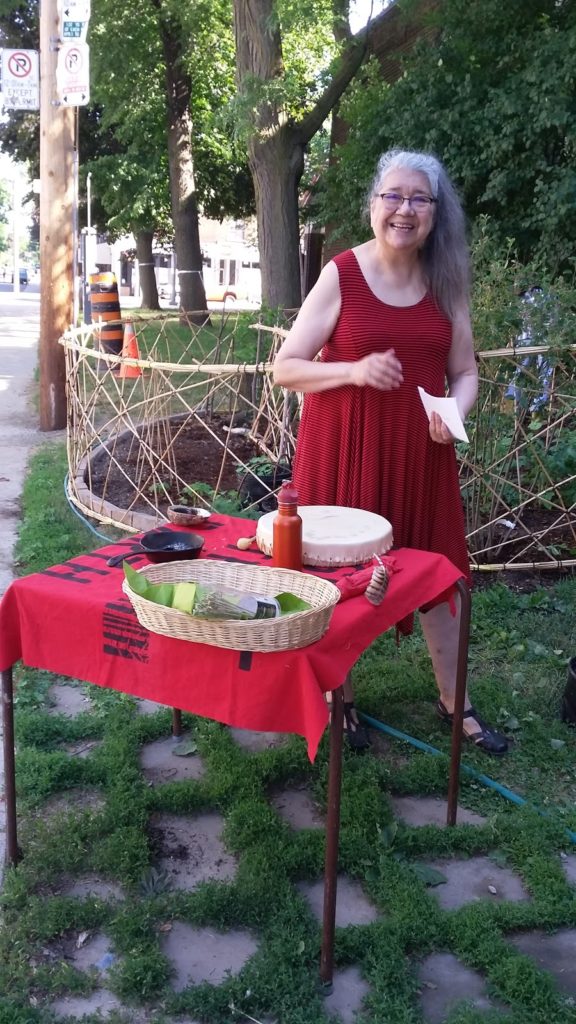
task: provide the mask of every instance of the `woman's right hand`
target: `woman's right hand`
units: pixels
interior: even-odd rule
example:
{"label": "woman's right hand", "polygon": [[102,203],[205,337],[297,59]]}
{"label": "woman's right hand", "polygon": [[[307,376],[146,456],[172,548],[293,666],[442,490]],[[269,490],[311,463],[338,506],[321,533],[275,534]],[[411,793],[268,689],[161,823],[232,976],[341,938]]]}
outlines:
{"label": "woman's right hand", "polygon": [[372,353],[353,364],[352,375],[353,383],[358,386],[371,386],[383,390],[390,390],[398,388],[403,382],[402,367],[400,362],[397,358],[392,348],[383,353]]}

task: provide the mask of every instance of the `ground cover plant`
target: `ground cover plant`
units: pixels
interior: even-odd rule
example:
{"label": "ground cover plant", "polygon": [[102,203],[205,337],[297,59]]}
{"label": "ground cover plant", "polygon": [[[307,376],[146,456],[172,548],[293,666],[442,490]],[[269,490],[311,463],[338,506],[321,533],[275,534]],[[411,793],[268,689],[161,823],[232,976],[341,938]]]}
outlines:
{"label": "ground cover plant", "polygon": [[[328,753],[325,739],[315,764],[308,763],[303,742],[294,736],[281,746],[254,754],[239,748],[225,727],[185,714],[184,726],[207,770],[200,779],[147,786],[138,761],[141,747],[170,733],[170,710],[139,716],[132,697],[66,680],[90,698],[86,711],[74,718],[47,713],[48,694],[57,677],[20,666],[17,673],[18,793],[23,860],[5,876],[0,937],[0,1024],[50,1024],[59,1019],[47,1007],[58,994],[87,994],[99,983],[93,974],[75,968],[57,951],[89,932],[106,931],[116,957],[107,983],[129,1012],[135,1009],[151,1024],[193,1019],[218,1024],[254,1017],[290,1024],[326,1024],[330,1019],[317,986],[320,928],[295,883],[322,877],[323,831],[291,831],[275,810],[270,797],[285,785],[304,786],[324,808]],[[451,1023],[574,1024],[575,1003],[557,990],[552,978],[512,945],[510,938],[526,930],[576,927],[576,890],[563,871],[563,859],[576,852],[567,830],[576,832],[576,735],[558,719],[568,657],[575,653],[573,617],[575,578],[521,588],[511,575],[503,582],[477,588],[474,597],[469,679],[475,704],[515,738],[510,757],[491,761],[466,745],[464,762],[527,800],[518,808],[472,774],[463,774],[461,803],[486,817],[484,825],[410,827],[394,817],[393,795],[446,794],[448,735],[434,716],[435,689],[423,641],[418,631],[397,648],[392,634],[382,637],[363,655],[354,673],[358,704],[367,714],[441,752],[436,754],[377,733],[373,752],[361,758],[346,753],[343,780],[340,869],[359,882],[381,915],[373,924],[337,929],[336,968],[357,964],[370,987],[360,1024],[416,1024],[421,1020],[416,965],[433,951],[449,951],[485,977],[496,1007],[486,1013],[461,1005],[446,1018]],[[72,513],[64,497],[65,454],[59,445],[36,454],[24,492],[24,518],[17,555],[20,572],[29,573],[103,543]],[[150,818],[159,812],[191,817],[204,810],[219,812],[225,821],[224,842],[239,864],[233,881],[203,883],[191,893],[171,889],[157,866]],[[217,986],[205,983],[175,991],[160,937],[179,922],[216,929],[249,928],[259,948],[242,970]],[[447,912],[433,898],[437,880],[426,862],[483,855],[515,870],[530,898],[516,903],[487,898]],[[63,882],[89,871],[122,888],[119,900],[63,895]],[[98,740],[86,758],[70,756],[69,746]]]}

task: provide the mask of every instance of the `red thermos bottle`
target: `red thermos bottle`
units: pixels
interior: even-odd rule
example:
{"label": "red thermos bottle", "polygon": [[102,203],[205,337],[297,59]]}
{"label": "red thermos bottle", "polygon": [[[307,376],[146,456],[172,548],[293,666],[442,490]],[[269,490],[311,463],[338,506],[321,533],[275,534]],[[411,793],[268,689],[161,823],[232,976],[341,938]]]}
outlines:
{"label": "red thermos bottle", "polygon": [[298,571],[302,569],[302,520],[297,510],[298,504],[298,494],[291,481],[284,481],[278,494],[278,511],[273,523],[273,544],[272,557],[274,566]]}

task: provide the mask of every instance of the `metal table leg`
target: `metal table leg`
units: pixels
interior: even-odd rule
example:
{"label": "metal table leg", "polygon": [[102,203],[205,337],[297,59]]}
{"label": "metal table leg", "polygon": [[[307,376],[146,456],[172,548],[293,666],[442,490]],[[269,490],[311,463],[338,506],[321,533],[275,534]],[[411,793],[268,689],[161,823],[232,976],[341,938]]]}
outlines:
{"label": "metal table leg", "polygon": [[341,786],[344,707],[343,691],[342,686],[332,692],[332,710],[330,732],[330,740],[325,862],[324,883],[323,922],[320,968],[320,976],[325,992],[329,992],[332,987],[336,906]]}
{"label": "metal table leg", "polygon": [[14,734],[13,705],[13,672],[10,668],[1,672],[3,732],[4,774],[6,813],[6,855],[5,860],[8,865],[15,866],[20,858],[20,852],[17,841],[16,792],[15,779],[15,757]]}
{"label": "metal table leg", "polygon": [[471,610],[471,599],[470,590],[466,582],[460,578],[456,584],[461,600],[461,609],[456,684],[452,731],[451,756],[448,795],[447,825],[456,825],[458,801],[460,764],[463,729],[463,716],[467,677],[468,656]]}

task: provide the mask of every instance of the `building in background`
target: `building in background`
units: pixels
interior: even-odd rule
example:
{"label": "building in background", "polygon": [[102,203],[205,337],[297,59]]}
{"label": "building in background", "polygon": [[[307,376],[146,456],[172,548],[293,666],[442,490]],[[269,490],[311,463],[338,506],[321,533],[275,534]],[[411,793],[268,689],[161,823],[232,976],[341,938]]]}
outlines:
{"label": "building in background", "polygon": [[[205,219],[200,219],[200,241],[203,257],[203,279],[208,302],[231,301],[259,306],[261,298],[261,276],[255,222],[228,220],[221,222]],[[120,296],[139,296],[139,277],[134,238],[125,237],[111,243],[99,239],[96,248],[96,264],[100,271],[112,270],[118,279]],[[169,248],[159,245],[154,247],[153,255],[159,296],[177,306],[179,298],[178,273],[173,252]]]}

